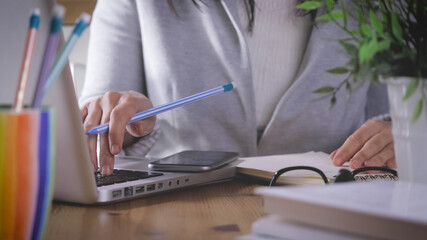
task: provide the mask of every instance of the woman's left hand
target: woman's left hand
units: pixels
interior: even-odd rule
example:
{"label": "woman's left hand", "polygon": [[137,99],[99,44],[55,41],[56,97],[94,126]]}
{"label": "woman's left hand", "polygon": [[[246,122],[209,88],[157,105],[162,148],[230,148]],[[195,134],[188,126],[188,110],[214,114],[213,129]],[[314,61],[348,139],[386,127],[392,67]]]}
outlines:
{"label": "woman's left hand", "polygon": [[389,168],[396,168],[396,164],[393,141],[392,131],[391,129],[392,123],[388,121],[376,120],[369,120],[351,135],[347,139],[341,147],[331,153],[331,159],[336,166],[342,166],[345,162],[349,162],[352,169],[356,169],[361,167],[380,166],[380,167],[385,166]]}

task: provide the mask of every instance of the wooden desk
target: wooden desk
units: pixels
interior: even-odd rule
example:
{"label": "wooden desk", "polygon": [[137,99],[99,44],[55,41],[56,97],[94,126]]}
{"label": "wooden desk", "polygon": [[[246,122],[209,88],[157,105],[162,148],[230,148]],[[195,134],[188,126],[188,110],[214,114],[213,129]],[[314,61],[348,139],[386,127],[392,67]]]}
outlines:
{"label": "wooden desk", "polygon": [[261,204],[262,198],[253,194],[253,190],[257,185],[238,180],[225,182],[172,192],[137,200],[103,206],[79,206],[60,203],[54,203],[47,226],[45,239],[95,239],[104,240],[113,239],[117,240],[138,239],[233,239],[238,236],[251,233],[251,223],[263,216],[263,210]]}

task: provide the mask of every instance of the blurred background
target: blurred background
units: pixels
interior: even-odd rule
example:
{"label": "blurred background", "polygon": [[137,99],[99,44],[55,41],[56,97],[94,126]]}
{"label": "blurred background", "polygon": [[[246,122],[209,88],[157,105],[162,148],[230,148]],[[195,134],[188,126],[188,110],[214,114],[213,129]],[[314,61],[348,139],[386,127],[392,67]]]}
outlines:
{"label": "blurred background", "polygon": [[[51,5],[51,1],[41,0],[1,0],[0,3],[0,98],[0,104],[12,104],[16,91],[25,48],[30,14],[33,8],[38,7],[42,9],[51,9],[51,6],[43,7],[47,5]],[[37,80],[48,33],[50,19],[42,18],[40,24],[36,38],[35,47],[30,69],[28,83],[25,96],[25,103],[30,103],[32,98]],[[83,33],[70,55],[69,62],[72,73],[77,95],[79,96],[84,81],[86,66],[87,51],[90,32],[90,25]],[[82,12],[88,12],[91,16],[96,5],[96,0],[57,0],[57,3],[63,5],[66,9],[66,13],[63,24],[63,30],[64,38],[67,39],[74,27],[75,20],[79,17]],[[48,16],[43,13],[42,16]]]}

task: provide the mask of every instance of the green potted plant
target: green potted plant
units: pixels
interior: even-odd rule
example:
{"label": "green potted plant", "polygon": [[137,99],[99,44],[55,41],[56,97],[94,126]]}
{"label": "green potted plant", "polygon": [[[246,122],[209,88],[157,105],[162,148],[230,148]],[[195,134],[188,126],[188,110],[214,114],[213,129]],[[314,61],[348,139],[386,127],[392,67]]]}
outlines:
{"label": "green potted plant", "polygon": [[389,98],[396,158],[400,179],[427,183],[427,154],[427,1],[423,0],[312,0],[301,3],[297,8],[308,10],[316,10],[322,13],[316,20],[316,25],[322,22],[331,21],[338,25],[346,34],[346,38],[338,39],[344,51],[349,57],[349,61],[343,65],[327,70],[330,74],[341,74],[343,80],[336,86],[326,86],[319,88],[315,92],[330,96],[331,106],[335,104],[337,91],[346,91],[348,96],[360,86],[367,82],[383,83],[387,84]]}

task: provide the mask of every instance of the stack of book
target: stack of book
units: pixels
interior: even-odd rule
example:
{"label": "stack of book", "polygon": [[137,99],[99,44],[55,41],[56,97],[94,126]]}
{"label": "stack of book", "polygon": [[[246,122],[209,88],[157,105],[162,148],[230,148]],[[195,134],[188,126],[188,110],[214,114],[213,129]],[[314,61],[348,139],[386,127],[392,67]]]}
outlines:
{"label": "stack of book", "polygon": [[263,196],[263,207],[267,216],[256,221],[252,227],[252,234],[238,238],[241,239],[426,239],[427,233],[427,185],[400,181],[376,181],[374,182],[358,182],[334,184],[323,187],[316,186],[302,187],[289,186],[285,187],[266,187],[256,188],[255,193]]}

